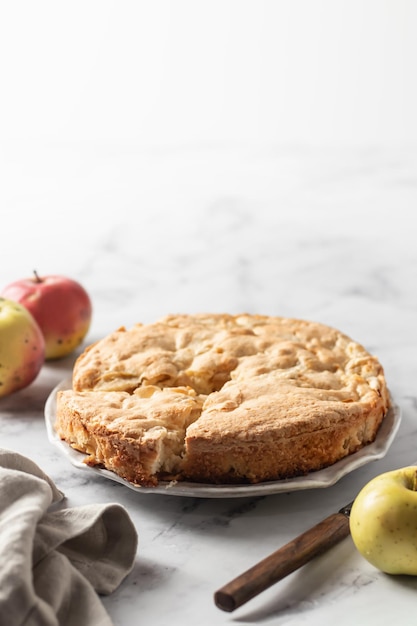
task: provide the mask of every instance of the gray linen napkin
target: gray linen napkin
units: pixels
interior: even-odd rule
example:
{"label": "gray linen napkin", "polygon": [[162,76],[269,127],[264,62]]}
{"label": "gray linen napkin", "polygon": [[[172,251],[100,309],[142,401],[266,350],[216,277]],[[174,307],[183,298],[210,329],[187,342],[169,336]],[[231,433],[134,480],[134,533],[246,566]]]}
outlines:
{"label": "gray linen napkin", "polygon": [[126,510],[120,504],[91,504],[73,508],[60,508],[64,495],[47,475],[31,460],[15,452],[0,449],[0,626],[112,626],[111,620],[97,594],[108,594],[115,590],[132,569],[135,561],[138,539],[136,530]]}

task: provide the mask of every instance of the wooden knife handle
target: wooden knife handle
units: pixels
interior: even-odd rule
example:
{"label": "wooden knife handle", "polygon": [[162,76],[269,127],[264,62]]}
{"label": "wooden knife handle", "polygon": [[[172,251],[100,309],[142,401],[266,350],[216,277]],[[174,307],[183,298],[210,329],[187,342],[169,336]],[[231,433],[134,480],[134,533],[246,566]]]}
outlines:
{"label": "wooden knife handle", "polygon": [[347,536],[350,532],[348,515],[339,512],[329,516],[319,523],[282,547],[215,592],[214,597],[216,606],[225,611],[231,612],[266,589],[296,570],[316,556],[320,555]]}

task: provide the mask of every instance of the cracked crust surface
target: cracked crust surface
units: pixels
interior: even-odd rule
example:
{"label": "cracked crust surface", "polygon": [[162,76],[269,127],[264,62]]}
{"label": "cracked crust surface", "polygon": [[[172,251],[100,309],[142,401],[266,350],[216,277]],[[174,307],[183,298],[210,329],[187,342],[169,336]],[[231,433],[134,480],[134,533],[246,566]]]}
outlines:
{"label": "cracked crust surface", "polygon": [[162,479],[188,480],[211,483],[252,483],[296,476],[326,467],[373,441],[389,406],[389,396],[382,366],[364,347],[337,330],[316,322],[258,315],[197,314],[193,315],[171,315],[151,324],[138,324],[128,330],[121,328],[87,348],[74,364],[72,389],[58,393],[56,429],[59,435],[74,447],[88,454],[87,463],[101,465],[136,484],[151,485]]}

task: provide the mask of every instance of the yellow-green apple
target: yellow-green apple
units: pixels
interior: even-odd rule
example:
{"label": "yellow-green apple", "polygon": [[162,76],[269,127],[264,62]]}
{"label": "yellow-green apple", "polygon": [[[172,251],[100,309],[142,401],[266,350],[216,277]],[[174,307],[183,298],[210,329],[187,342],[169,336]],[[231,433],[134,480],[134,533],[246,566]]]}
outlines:
{"label": "yellow-green apple", "polygon": [[355,499],[350,513],[350,528],[353,541],[359,552],[374,566],[384,572],[391,574],[400,574],[417,575],[417,466],[409,466],[386,472],[377,476],[368,482],[361,490]]}
{"label": "yellow-green apple", "polygon": [[45,359],[45,345],[43,335],[36,321],[27,309],[22,305],[13,301],[0,297],[0,397],[6,396],[27,386],[34,381],[41,369]]}
{"label": "yellow-green apple", "polygon": [[2,291],[3,297],[13,300],[21,304],[30,312],[37,322],[44,336],[45,342],[45,360],[57,359],[66,356],[72,352],[81,344],[89,329],[92,316],[92,305],[91,300],[87,292],[81,284],[75,280],[61,275],[51,275],[39,276],[35,271],[33,277],[23,278],[7,285]]}

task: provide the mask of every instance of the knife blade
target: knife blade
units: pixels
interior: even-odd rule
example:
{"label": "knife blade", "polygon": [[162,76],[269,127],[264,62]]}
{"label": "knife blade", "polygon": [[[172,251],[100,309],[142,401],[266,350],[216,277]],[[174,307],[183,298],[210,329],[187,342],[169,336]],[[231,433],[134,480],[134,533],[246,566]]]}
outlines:
{"label": "knife blade", "polygon": [[232,580],[215,592],[214,599],[216,606],[222,610],[229,612],[233,611],[314,558],[324,553],[350,534],[349,519],[353,501],[298,536]]}

